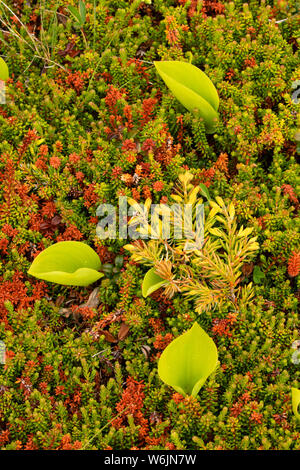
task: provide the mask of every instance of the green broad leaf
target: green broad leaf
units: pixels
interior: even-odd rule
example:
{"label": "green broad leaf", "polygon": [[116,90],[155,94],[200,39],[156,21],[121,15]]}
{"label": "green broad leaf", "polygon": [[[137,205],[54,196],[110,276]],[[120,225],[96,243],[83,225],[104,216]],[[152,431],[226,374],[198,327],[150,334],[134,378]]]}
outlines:
{"label": "green broad leaf", "polygon": [[185,107],[191,112],[197,111],[204,121],[207,133],[213,133],[218,117],[219,98],[215,87],[207,75],[198,68],[191,64],[186,62],[176,61],[161,61],[159,62],[154,62],[157,71],[168,87],[179,101]]}
{"label": "green broad leaf", "polygon": [[76,21],[80,24],[81,24],[81,15],[79,11],[73,6],[68,6],[68,9],[71,14]]}
{"label": "green broad leaf", "polygon": [[214,342],[200,326],[196,321],[190,330],[184,333],[169,344],[163,352],[159,360],[158,367],[158,373],[161,379],[168,385],[172,387],[178,392],[183,395],[189,395],[196,396],[208,377],[216,368],[218,361],[218,354],[216,346]]}
{"label": "green broad leaf", "polygon": [[300,420],[300,414],[298,410],[300,403],[300,390],[296,388],[292,388],[292,405],[293,411],[296,417],[296,418]]}
{"label": "green broad leaf", "polygon": [[29,274],[39,279],[65,285],[82,286],[86,286],[94,282],[103,277],[103,273],[98,272],[101,266],[100,259],[96,252],[90,247],[82,242],[74,241],[63,241],[55,244],[42,251],[34,260],[28,271]]}
{"label": "green broad leaf", "polygon": [[1,57],[0,59],[0,80],[5,81],[9,78],[9,71],[7,65],[3,59]]}
{"label": "green broad leaf", "polygon": [[144,297],[148,296],[152,293],[157,290],[161,287],[167,284],[167,281],[155,273],[155,268],[151,268],[146,274],[143,281],[142,286],[142,293]]}
{"label": "green broad leaf", "polygon": [[83,25],[85,23],[86,19],[86,8],[85,3],[81,0],[79,0],[79,11],[81,19],[81,24]]}
{"label": "green broad leaf", "polygon": [[211,198],[209,194],[209,192],[206,186],[202,183],[201,183],[197,186],[199,186],[201,194],[206,197],[206,198],[208,201],[212,199]]}

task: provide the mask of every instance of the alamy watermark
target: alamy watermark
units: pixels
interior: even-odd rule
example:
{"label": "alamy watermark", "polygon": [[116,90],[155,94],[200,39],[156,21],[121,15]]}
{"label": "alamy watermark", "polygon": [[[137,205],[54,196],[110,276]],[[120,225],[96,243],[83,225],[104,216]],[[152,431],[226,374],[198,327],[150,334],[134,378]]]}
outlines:
{"label": "alamy watermark", "polygon": [[6,92],[5,94],[6,90],[5,81],[0,80],[0,104],[5,104],[6,102]]}
{"label": "alamy watermark", "polygon": [[111,204],[101,204],[97,209],[96,214],[100,219],[97,225],[96,232],[97,236],[101,239],[130,239],[134,240],[141,239],[183,239],[187,240],[186,250],[200,249],[204,241],[204,204],[181,204],[175,203],[171,205],[165,204],[152,204],[149,198],[143,205],[125,197],[119,197],[117,208]]}
{"label": "alamy watermark", "polygon": [[4,342],[0,340],[0,364],[5,364],[6,352],[6,347]]}
{"label": "alamy watermark", "polygon": [[292,83],[292,89],[295,91],[293,91],[291,96],[293,103],[298,104],[299,104],[300,100],[300,80],[297,80]]}

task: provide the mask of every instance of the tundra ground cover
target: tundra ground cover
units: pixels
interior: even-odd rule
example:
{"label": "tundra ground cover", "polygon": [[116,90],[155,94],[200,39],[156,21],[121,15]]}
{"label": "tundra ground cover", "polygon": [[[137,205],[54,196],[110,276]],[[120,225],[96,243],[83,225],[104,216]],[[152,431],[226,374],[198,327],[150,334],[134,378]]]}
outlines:
{"label": "tundra ground cover", "polygon": [[[297,1],[202,2],[179,0],[125,1],[105,0],[86,3],[79,13],[77,1],[42,2],[14,0],[0,3],[0,53],[9,68],[5,102],[0,107],[0,178],[1,196],[0,219],[0,339],[6,345],[6,363],[0,366],[0,448],[5,449],[264,449],[300,449],[299,411],[292,401],[292,390],[299,389],[299,318],[299,168],[296,162],[299,147],[297,91],[299,80]],[[178,292],[169,297],[163,288],[143,298],[142,283],[149,266],[138,263],[124,247],[128,240],[100,240],[96,234],[98,205],[105,203],[116,204],[121,195],[142,203],[149,198],[155,203],[169,203],[180,176],[188,171],[193,177],[192,184],[207,188],[211,198],[221,197],[226,204],[233,204],[238,226],[251,227],[259,245],[254,258],[243,264],[240,282],[245,288],[252,283],[254,295],[234,308],[231,301],[217,302],[213,308],[196,309],[194,301]],[[219,364],[195,396],[181,395],[161,380],[156,368],[163,351],[176,338],[192,328],[196,321],[217,346]],[[74,287],[52,284],[27,274],[36,256],[49,246],[62,241],[86,242],[99,255],[104,276],[89,287]],[[219,94],[219,118],[213,133],[208,134],[199,116],[185,109],[158,75],[154,61],[187,61],[206,73]]]}

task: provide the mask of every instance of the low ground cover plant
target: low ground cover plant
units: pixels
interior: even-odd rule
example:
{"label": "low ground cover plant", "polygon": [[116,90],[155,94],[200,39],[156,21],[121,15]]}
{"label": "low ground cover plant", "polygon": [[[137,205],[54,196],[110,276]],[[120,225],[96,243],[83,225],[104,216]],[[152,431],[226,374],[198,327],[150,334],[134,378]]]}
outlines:
{"label": "low ground cover plant", "polygon": [[[0,105],[0,353],[0,448],[7,450],[133,449],[270,450],[295,450],[300,448],[299,393],[299,190],[297,157],[299,150],[299,120],[297,91],[299,87],[298,22],[296,1],[221,2],[185,0],[119,1],[0,1],[0,84],[5,82],[5,98]],[[136,214],[128,216],[129,227],[145,219],[145,206],[158,205],[157,232],[152,239],[99,238],[100,206],[108,203],[116,208],[120,197],[126,197]],[[171,204],[203,206],[204,222],[195,238],[163,236],[163,212]]]}

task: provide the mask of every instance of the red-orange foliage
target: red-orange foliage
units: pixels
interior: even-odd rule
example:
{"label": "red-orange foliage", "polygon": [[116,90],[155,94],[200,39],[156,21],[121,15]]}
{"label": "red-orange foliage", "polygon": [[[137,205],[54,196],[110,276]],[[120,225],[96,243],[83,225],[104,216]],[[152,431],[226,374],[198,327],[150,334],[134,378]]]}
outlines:
{"label": "red-orange foliage", "polygon": [[125,390],[123,391],[121,400],[117,403],[116,408],[117,411],[120,415],[113,420],[112,425],[117,429],[118,429],[127,425],[127,416],[130,415],[133,417],[135,424],[140,426],[139,433],[139,439],[144,440],[148,432],[148,423],[147,419],[143,415],[142,410],[144,397],[144,393],[143,391],[144,387],[143,383],[135,380],[129,376],[127,379],[127,385]]}
{"label": "red-orange foliage", "polygon": [[300,252],[298,252],[294,251],[289,259],[288,264],[288,273],[291,277],[295,277],[299,274],[300,268]]}

